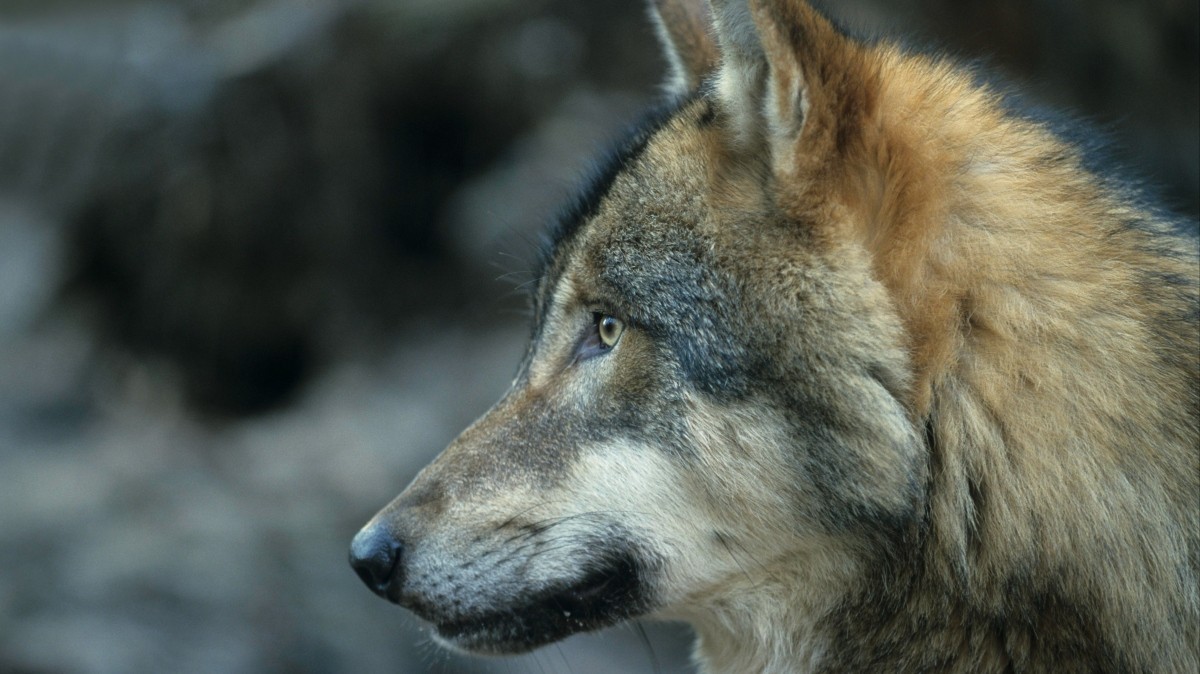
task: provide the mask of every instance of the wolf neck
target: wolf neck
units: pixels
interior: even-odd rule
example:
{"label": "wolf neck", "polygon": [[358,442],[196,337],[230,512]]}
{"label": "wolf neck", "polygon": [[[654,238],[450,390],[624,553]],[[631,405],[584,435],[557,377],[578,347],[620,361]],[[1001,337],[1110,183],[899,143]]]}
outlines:
{"label": "wolf neck", "polygon": [[831,610],[834,599],[813,591],[809,574],[792,571],[791,576],[805,575],[790,581],[782,575],[788,571],[776,568],[770,573],[771,579],[748,579],[744,587],[730,587],[708,602],[709,609],[701,616],[694,615],[686,617],[698,634],[694,657],[702,674],[743,674],[747,672],[781,673],[819,672],[823,656],[825,641],[816,617]]}
{"label": "wolf neck", "polygon": [[[841,573],[816,572],[809,568],[793,570],[789,577],[779,566],[736,587],[727,587],[718,598],[710,598],[705,613],[683,616],[697,632],[694,658],[702,674],[810,674],[852,671],[939,671],[969,673],[1006,671],[1014,659],[1003,641],[990,631],[998,628],[994,622],[981,621],[978,629],[973,628],[974,612],[955,592],[937,579],[936,570],[923,577],[900,568],[923,565],[914,561],[872,569],[846,561]],[[941,647],[957,653],[952,662],[937,658]],[[913,559],[926,556],[925,550],[912,550]],[[1023,635],[1036,641],[1036,634]]]}

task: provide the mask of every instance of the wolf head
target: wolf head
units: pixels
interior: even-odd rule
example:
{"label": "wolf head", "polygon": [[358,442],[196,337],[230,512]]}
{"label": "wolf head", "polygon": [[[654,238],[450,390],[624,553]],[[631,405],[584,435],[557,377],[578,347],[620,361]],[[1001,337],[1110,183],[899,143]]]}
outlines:
{"label": "wolf head", "polygon": [[534,297],[535,323],[529,350],[509,392],[365,526],[352,543],[351,562],[370,588],[431,622],[441,642],[470,652],[513,653],[641,615],[686,620],[700,632],[703,658],[720,671],[790,671],[822,656],[852,669],[1003,671],[1015,662],[1048,669],[1075,652],[1080,670],[1137,668],[1173,648],[1170,662],[1189,663],[1179,631],[1196,626],[1195,559],[1179,541],[1194,540],[1196,476],[1195,251],[1163,239],[1160,224],[1085,170],[1075,152],[1042,126],[1009,115],[998,96],[951,63],[849,38],[800,0],[658,0],[656,18],[671,67],[672,104],[631,138],[553,234]]}
{"label": "wolf head", "polygon": [[673,105],[632,137],[554,234],[535,294],[535,328],[525,361],[510,391],[365,527],[353,543],[352,561],[369,586],[432,623],[440,640],[466,650],[496,653],[521,651],[648,612],[700,621],[803,576],[806,602],[822,601],[823,588],[838,586],[867,550],[889,550],[915,521],[926,475],[920,440],[909,418],[910,367],[900,320],[871,271],[870,224],[848,196],[870,190],[869,175],[849,167],[857,130],[873,102],[853,45],[804,4],[786,2],[716,3],[716,45],[710,40],[706,6],[661,2],[663,35],[675,65]]}

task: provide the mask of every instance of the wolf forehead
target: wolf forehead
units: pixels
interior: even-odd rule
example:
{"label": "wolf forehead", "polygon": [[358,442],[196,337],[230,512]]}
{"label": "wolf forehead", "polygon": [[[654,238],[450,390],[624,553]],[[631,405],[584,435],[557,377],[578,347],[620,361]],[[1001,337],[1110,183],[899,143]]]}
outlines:
{"label": "wolf forehead", "polygon": [[[712,122],[713,108],[707,97],[693,96],[652,110],[616,147],[601,159],[587,184],[550,229],[539,255],[537,298],[540,303],[559,282],[569,262],[585,264],[589,272],[613,280],[612,293],[643,294],[634,279],[615,279],[630,261],[623,256],[633,253],[667,255],[683,253],[699,254],[700,238],[695,230],[703,217],[703,196],[707,187],[702,174],[684,160],[691,154],[703,151],[702,128]],[[592,254],[589,259],[578,259],[579,253],[587,247]],[[657,260],[647,259],[632,267],[639,267]]]}
{"label": "wolf forehead", "polygon": [[[756,295],[743,292],[752,255],[732,255],[734,248],[759,248],[772,236],[767,195],[758,182],[722,172],[723,141],[713,101],[701,92],[651,112],[628,137],[602,160],[586,187],[547,233],[535,271],[538,281],[533,292],[535,342],[541,334],[547,311],[565,280],[570,282],[576,300],[598,312],[612,313],[646,334],[670,353],[697,389],[714,396],[745,396],[761,372],[749,347],[756,334],[740,334],[741,318]],[[718,183],[738,182],[738,190],[727,190],[729,203],[724,203]],[[726,209],[738,215],[717,221],[713,209]],[[754,223],[753,231],[736,228],[737,221]],[[754,172],[757,168],[739,164],[737,171]],[[759,323],[755,331],[761,338],[764,325]]]}

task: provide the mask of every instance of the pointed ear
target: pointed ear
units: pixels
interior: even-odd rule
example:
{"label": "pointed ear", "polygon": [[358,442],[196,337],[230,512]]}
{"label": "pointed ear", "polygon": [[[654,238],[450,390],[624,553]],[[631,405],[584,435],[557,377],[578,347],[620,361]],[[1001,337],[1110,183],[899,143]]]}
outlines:
{"label": "pointed ear", "polygon": [[846,112],[863,113],[860,49],[814,9],[802,0],[712,0],[715,28],[723,57],[716,87],[737,145],[751,149],[767,145],[775,171],[789,174],[832,158],[846,138],[841,132],[860,120],[843,118]]}
{"label": "pointed ear", "polygon": [[711,14],[708,0],[653,0],[650,4],[651,16],[654,22],[671,71],[666,88],[671,95],[682,96],[696,90],[704,78],[716,69],[719,59],[716,42],[711,32]]}

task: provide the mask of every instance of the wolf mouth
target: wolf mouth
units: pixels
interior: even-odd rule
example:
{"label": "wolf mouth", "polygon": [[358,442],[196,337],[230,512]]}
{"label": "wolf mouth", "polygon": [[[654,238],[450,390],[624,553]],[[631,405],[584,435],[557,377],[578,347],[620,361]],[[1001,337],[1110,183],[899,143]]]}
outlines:
{"label": "wolf mouth", "polygon": [[446,644],[467,651],[490,654],[512,654],[525,652],[567,637],[575,633],[603,628],[645,611],[647,604],[640,569],[633,555],[622,553],[595,567],[575,582],[543,589],[508,606],[472,615],[432,620],[437,638]]}

